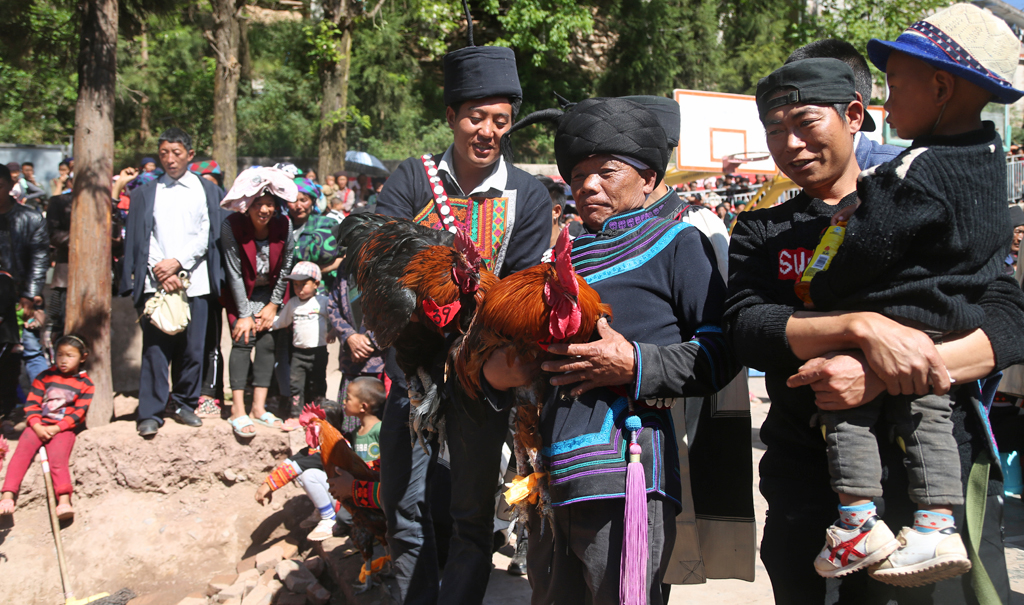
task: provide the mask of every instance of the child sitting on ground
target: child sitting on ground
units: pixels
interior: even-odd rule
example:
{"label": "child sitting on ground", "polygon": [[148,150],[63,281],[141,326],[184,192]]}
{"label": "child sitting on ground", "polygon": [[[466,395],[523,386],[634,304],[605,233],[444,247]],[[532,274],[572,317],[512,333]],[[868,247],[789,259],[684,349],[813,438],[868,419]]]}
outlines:
{"label": "child sitting on ground", "polygon": [[328,298],[317,293],[321,277],[321,270],[315,263],[303,261],[295,264],[291,274],[284,279],[291,280],[294,295],[281,309],[274,321],[272,331],[292,326],[292,343],[290,360],[291,406],[284,424],[285,431],[299,427],[298,418],[304,406],[307,380],[312,382],[312,394],[314,398],[326,397],[326,376],[328,360],[327,344],[334,342],[336,335],[328,317]]}
{"label": "child sitting on ground", "polygon": [[[809,298],[816,310],[875,311],[923,331],[934,339],[962,335],[981,326],[985,314],[977,303],[987,284],[996,279],[1009,242],[1002,143],[991,123],[982,122],[981,113],[987,102],[1012,103],[1024,94],[1011,86],[1021,44],[1004,21],[973,5],[958,3],[911,26],[894,42],[871,40],[867,49],[871,61],[888,76],[887,120],[902,139],[913,139],[913,145],[890,162],[861,173],[858,184],[859,207],[848,205],[836,215],[834,225],[852,213],[844,240],[829,263],[808,263],[818,271],[810,281]],[[891,384],[889,393],[864,406],[841,411],[822,411],[833,487],[840,497],[840,518],[827,532],[826,545],[814,563],[819,575],[837,578],[869,565],[872,578],[898,586],[919,586],[964,574],[972,567],[954,522],[952,507],[964,504],[960,457],[950,418],[958,387],[941,396],[918,385],[917,395],[898,395]],[[913,527],[904,527],[896,540],[876,514],[872,497],[881,497],[881,468],[873,425],[884,414],[906,446],[911,499],[918,505]],[[948,372],[931,376],[930,387],[944,386]]]}
{"label": "child sitting on ground", "polygon": [[[312,541],[322,541],[331,537],[338,514],[346,515],[346,511],[340,510],[340,506],[330,494],[327,476],[319,449],[311,446],[307,446],[283,462],[271,472],[257,490],[255,496],[256,501],[262,504],[271,500],[271,493],[283,487],[294,479],[302,487],[314,505],[313,522],[305,521],[299,525],[306,527],[315,526],[307,538]],[[329,423],[336,428],[341,427],[342,407],[337,402],[326,400],[320,404]],[[315,442],[307,434],[307,444]]]}
{"label": "child sitting on ground", "polygon": [[54,365],[37,376],[33,383],[24,408],[28,428],[22,433],[5,478],[0,499],[0,515],[11,515],[15,509],[15,499],[27,470],[39,448],[45,445],[58,502],[56,512],[60,520],[73,519],[74,511],[71,504],[72,484],[68,463],[78,430],[84,429],[86,413],[93,397],[94,386],[83,367],[88,354],[87,345],[81,337],[69,333],[58,340],[55,347],[56,359]]}

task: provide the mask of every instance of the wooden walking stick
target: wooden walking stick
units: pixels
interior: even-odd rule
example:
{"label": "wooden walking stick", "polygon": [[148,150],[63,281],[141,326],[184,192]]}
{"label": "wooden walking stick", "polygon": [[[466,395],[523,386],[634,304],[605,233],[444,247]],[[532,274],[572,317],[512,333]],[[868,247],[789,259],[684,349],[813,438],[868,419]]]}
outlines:
{"label": "wooden walking stick", "polygon": [[63,550],[59,521],[56,511],[56,497],[50,470],[46,448],[45,445],[39,449],[39,454],[43,471],[47,495],[47,502],[53,534],[56,546],[59,567],[65,599],[70,600],[74,598]]}

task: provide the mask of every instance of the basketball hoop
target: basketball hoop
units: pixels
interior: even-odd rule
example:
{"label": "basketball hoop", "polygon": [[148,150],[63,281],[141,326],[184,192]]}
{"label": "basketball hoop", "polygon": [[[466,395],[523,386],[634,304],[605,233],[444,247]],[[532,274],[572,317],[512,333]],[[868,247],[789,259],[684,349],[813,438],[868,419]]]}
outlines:
{"label": "basketball hoop", "polygon": [[725,155],[722,160],[723,174],[733,174],[742,163],[761,161],[771,157],[770,153],[765,151],[756,151],[752,152],[741,152]]}

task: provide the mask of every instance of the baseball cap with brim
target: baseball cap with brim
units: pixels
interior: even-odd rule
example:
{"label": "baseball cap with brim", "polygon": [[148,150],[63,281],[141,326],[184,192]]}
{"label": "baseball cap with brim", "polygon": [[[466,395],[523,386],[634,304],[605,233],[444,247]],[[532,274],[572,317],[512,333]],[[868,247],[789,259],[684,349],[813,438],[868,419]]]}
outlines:
{"label": "baseball cap with brim", "polygon": [[1020,55],[1020,42],[1006,23],[987,10],[968,4],[955,4],[950,7],[913,24],[894,41],[870,40],[867,46],[868,57],[878,69],[885,71],[890,53],[895,50],[904,53],[927,63],[933,67],[964,79],[993,94],[998,103],[1010,104],[1024,96],[1024,91],[1013,88],[1012,81]]}
{"label": "baseball cap with brim", "polygon": [[[853,70],[841,60],[829,58],[811,58],[797,61],[784,65],[759,81],[756,90],[756,101],[760,119],[764,122],[766,114],[777,107],[793,104],[812,104],[825,105],[839,103],[848,103],[857,99]],[[783,95],[775,96],[781,89],[791,89]]]}
{"label": "baseball cap with brim", "polygon": [[321,279],[321,270],[317,264],[307,261],[301,261],[296,263],[291,272],[285,279],[293,281],[312,280],[319,282]]}
{"label": "baseball cap with brim", "polygon": [[245,212],[253,201],[264,194],[268,193],[286,202],[294,202],[297,197],[297,188],[291,176],[284,171],[277,168],[267,167],[251,167],[239,174],[231,188],[220,204],[222,208]]}

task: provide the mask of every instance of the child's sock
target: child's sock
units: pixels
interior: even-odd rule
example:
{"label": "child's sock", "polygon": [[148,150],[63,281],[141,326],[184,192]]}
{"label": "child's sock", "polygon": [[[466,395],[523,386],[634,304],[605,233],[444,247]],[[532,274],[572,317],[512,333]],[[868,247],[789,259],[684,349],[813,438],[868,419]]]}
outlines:
{"label": "child's sock", "polygon": [[876,514],[876,508],[873,501],[865,504],[853,506],[844,506],[840,505],[838,508],[840,517],[838,525],[845,529],[852,529],[860,527],[865,521]]}
{"label": "child's sock", "polygon": [[927,533],[955,526],[955,521],[953,516],[926,510],[917,510],[914,515],[914,529],[922,533]]}
{"label": "child's sock", "polygon": [[318,508],[320,514],[322,519],[335,519],[336,515],[334,506],[330,502],[326,506]]}

